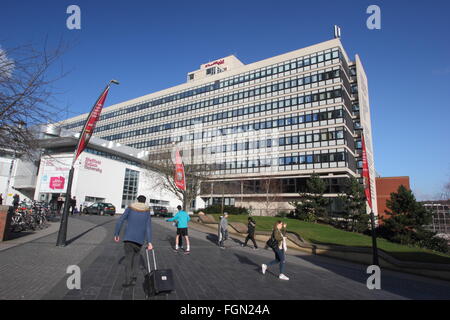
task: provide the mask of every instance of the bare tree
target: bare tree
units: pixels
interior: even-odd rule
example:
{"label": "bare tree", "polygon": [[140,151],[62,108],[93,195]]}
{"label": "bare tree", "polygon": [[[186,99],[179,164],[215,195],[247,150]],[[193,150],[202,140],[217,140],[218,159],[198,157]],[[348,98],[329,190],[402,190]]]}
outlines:
{"label": "bare tree", "polygon": [[34,131],[37,125],[52,123],[56,122],[64,109],[56,106],[55,97],[56,93],[54,83],[66,75],[62,70],[56,71],[56,64],[61,57],[68,49],[61,40],[54,49],[49,51],[46,40],[41,51],[34,46],[29,44],[9,49],[0,49],[0,148],[11,149],[31,156],[36,147],[34,139]]}
{"label": "bare tree", "polygon": [[175,195],[182,203],[184,208],[188,209],[191,205],[192,201],[199,195],[201,183],[208,180],[208,171],[205,165],[187,164],[184,165],[186,184],[186,191],[181,190],[176,186],[174,178],[174,172],[175,164],[172,160],[169,153],[165,156],[163,156],[158,159],[154,159],[144,162],[145,167],[150,170],[159,173],[159,181],[165,189]]}
{"label": "bare tree", "polygon": [[264,201],[264,207],[267,216],[271,216],[270,211],[278,209],[279,203],[281,199],[280,194],[282,190],[280,180],[271,178],[270,177],[262,180],[262,190],[265,194]]}

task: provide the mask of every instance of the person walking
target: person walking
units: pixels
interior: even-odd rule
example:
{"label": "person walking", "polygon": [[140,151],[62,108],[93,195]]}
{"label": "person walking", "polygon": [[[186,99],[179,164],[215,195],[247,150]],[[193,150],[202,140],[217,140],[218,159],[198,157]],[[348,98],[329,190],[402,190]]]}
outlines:
{"label": "person walking", "polygon": [[219,246],[221,249],[225,249],[224,243],[228,238],[228,213],[226,212],[224,212],[224,214],[221,218],[219,225],[219,230],[218,234],[219,240]]}
{"label": "person walking", "polygon": [[141,195],[137,197],[137,202],[127,207],[125,211],[116,224],[115,230],[114,241],[118,243],[120,239],[119,235],[124,222],[127,221],[127,225],[124,238],[125,264],[125,281],[122,286],[126,288],[135,285],[137,279],[136,274],[136,268],[137,266],[136,259],[140,254],[141,248],[144,243],[147,242],[147,250],[152,250],[152,234],[150,208],[145,204],[146,200],[145,196]]}
{"label": "person walking", "polygon": [[20,200],[20,196],[16,193],[15,195],[14,193],[13,200],[13,205],[14,209],[17,209],[18,205],[19,207]]}
{"label": "person walking", "polygon": [[190,220],[189,214],[185,211],[181,209],[183,208],[179,205],[180,206],[177,206],[178,211],[176,215],[172,218],[166,220],[166,221],[171,222],[172,222],[176,221],[177,233],[175,241],[175,247],[174,251],[178,253],[179,245],[179,241],[180,237],[184,237],[184,239],[186,243],[186,249],[185,253],[188,254],[190,253],[190,243],[188,235],[188,223]]}
{"label": "person walking", "polygon": [[59,196],[57,200],[57,211],[59,215],[61,214],[61,210],[63,206],[64,202],[64,200],[62,196]]}
{"label": "person walking", "polygon": [[271,238],[268,240],[267,245],[272,248],[275,254],[275,259],[267,264],[262,264],[262,273],[265,274],[267,268],[275,264],[279,264],[280,272],[279,279],[284,280],[290,280],[284,273],[285,269],[285,261],[286,263],[285,253],[287,249],[286,240],[286,230],[287,224],[281,221],[277,221],[274,226]]}
{"label": "person walking", "polygon": [[2,205],[3,201],[2,193],[0,193],[0,205]]}
{"label": "person walking", "polygon": [[250,240],[253,242],[255,251],[258,247],[257,244],[255,240],[255,235],[256,221],[251,217],[249,217],[248,220],[248,234],[245,240],[245,243],[241,245],[244,247],[247,246],[248,241]]}
{"label": "person walking", "polygon": [[74,212],[76,208],[76,197],[74,196],[70,201],[71,214],[73,217]]}

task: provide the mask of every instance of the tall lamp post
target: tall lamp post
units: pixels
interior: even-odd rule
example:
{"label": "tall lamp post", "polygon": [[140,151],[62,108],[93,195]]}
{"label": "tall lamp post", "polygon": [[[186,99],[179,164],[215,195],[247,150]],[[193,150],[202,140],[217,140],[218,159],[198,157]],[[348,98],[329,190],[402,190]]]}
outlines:
{"label": "tall lamp post", "polygon": [[87,145],[92,135],[95,128],[96,123],[100,117],[101,111],[105,102],[107,94],[112,83],[113,84],[119,84],[118,80],[111,80],[105,88],[102,93],[97,100],[88,117],[79,137],[77,146],[75,150],[73,159],[68,179],[65,202],[62,216],[56,245],[64,247],[66,245],[67,231],[69,208],[71,200],[71,192],[74,170],[74,166],[77,158]]}

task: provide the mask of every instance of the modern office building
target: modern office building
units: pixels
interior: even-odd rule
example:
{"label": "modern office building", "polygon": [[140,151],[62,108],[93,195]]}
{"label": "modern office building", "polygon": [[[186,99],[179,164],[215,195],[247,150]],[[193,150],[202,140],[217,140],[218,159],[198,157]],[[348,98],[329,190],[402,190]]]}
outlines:
{"label": "modern office building", "polygon": [[[291,209],[289,202],[295,200],[305,188],[307,178],[314,172],[320,175],[328,185],[326,196],[336,199],[342,189],[343,179],[350,176],[360,177],[362,165],[361,156],[361,135],[364,133],[371,176],[372,202],[377,213],[375,175],[367,78],[358,54],[353,61],[349,58],[339,38],[338,38],[246,65],[233,55],[203,64],[195,71],[188,73],[186,83],[105,108],[95,131],[95,136],[149,152],[152,159],[159,159],[176,146],[182,150],[184,163],[207,164],[209,180],[202,184],[200,197],[196,200],[196,207],[222,202],[251,207],[255,214],[271,214],[278,211]],[[67,120],[62,123],[65,129],[80,131],[88,114],[84,114]],[[332,201],[331,209],[335,212],[340,211],[338,201]]]}

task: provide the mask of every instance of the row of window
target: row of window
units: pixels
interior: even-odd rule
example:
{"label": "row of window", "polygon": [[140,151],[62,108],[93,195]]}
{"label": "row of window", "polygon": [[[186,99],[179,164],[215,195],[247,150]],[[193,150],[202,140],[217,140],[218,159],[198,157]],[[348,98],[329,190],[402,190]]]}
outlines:
{"label": "row of window", "polygon": [[[213,83],[199,88],[193,89],[166,97],[158,99],[138,105],[107,113],[102,115],[100,120],[104,120],[137,111],[174,101],[223,88],[262,78],[287,71],[313,65],[340,57],[339,49],[328,53],[315,55],[308,58],[301,58],[296,61],[287,63],[283,65],[275,67],[269,67],[244,76],[237,76],[231,79],[219,81]],[[84,125],[85,120],[66,125],[65,129],[69,129]]]}
{"label": "row of window", "polygon": [[[96,128],[96,133],[103,131],[112,129],[161,118],[166,118],[173,115],[178,115],[193,110],[195,110],[210,106],[224,103],[263,94],[267,92],[273,92],[301,85],[301,83],[311,83],[324,80],[338,78],[340,74],[340,70],[334,70],[303,78],[291,80],[245,91],[239,92],[225,96],[178,107],[171,109],[117,122],[100,126]],[[201,122],[207,122],[210,117],[212,121],[228,118],[228,113],[233,112],[233,116],[238,116],[249,113],[254,113],[260,111],[254,111],[251,106],[247,108],[243,108],[208,116],[204,116]],[[326,92],[312,95],[301,96],[297,98],[292,99],[292,105],[302,104],[327,99]],[[278,108],[278,106],[267,106],[263,103],[260,108],[263,111]],[[331,99],[333,93],[329,92],[328,99]],[[287,106],[291,105],[291,101],[289,101]]]}
{"label": "row of window", "polygon": [[317,154],[312,154],[292,156],[278,157],[280,158],[250,159],[240,160],[226,161],[222,163],[214,163],[208,167],[209,170],[214,171],[236,169],[258,168],[265,167],[270,167],[274,165],[283,166],[292,165],[326,163],[337,162],[341,162],[345,161],[346,157],[346,152],[342,151],[343,152],[337,152]]}
{"label": "row of window", "polygon": [[[154,126],[116,134],[107,136],[102,138],[109,140],[116,140],[120,139],[163,131],[206,122],[208,122],[203,120],[209,120],[209,116],[200,117]],[[297,102],[304,101],[318,101],[342,97],[342,89],[336,89],[320,93],[311,94],[297,98]],[[294,124],[319,120],[319,112],[298,117],[298,122],[293,123],[290,121],[292,125]],[[259,112],[267,110],[271,110],[273,106],[279,106],[277,101],[275,104],[271,103],[261,105],[258,110]],[[229,110],[226,114],[228,119],[229,112],[233,117],[233,112]],[[327,120],[327,115],[322,115],[323,120]],[[283,126],[288,124],[281,123],[275,126]],[[226,113],[220,113],[223,117]],[[317,120],[314,120],[313,117],[317,117]],[[280,119],[281,122],[286,120]],[[284,108],[286,104],[282,104]],[[265,129],[262,126],[261,129]]]}
{"label": "row of window", "polygon": [[278,145],[281,146],[294,145],[306,143],[323,142],[333,140],[344,139],[344,130],[337,131],[333,131],[318,133],[302,135],[291,135],[293,136],[279,138],[279,142]]}
{"label": "row of window", "polygon": [[342,139],[344,139],[344,130],[339,130],[337,131],[332,131],[314,134],[299,135],[295,135],[286,137],[282,137],[277,139],[266,139],[253,141],[237,142],[229,144],[220,145],[216,146],[204,147],[202,150],[202,154],[211,154],[231,152],[246,150],[251,150],[269,148],[277,146],[281,146],[301,144],[316,142],[321,142]]}
{"label": "row of window", "polygon": [[[176,138],[174,137],[169,137],[146,141],[137,143],[129,144],[131,147],[140,148],[144,148],[168,144],[175,142],[189,141],[208,138],[211,137],[222,136],[258,130],[270,129],[278,127],[295,125],[299,124],[315,122],[319,121],[336,119],[345,117],[343,109],[337,109],[328,111],[310,113],[298,116],[295,116],[278,119],[243,124],[238,126],[233,126],[195,133],[187,135],[183,135]],[[122,139],[132,136],[128,134],[140,135],[142,131],[147,129],[136,130],[139,134],[134,133],[134,131],[114,135],[103,139],[111,140]]]}
{"label": "row of window", "polygon": [[341,162],[346,160],[346,152],[336,152],[334,153],[330,153],[314,154],[294,156],[288,156],[279,158],[279,166],[293,165],[304,164],[325,163],[336,162]]}

